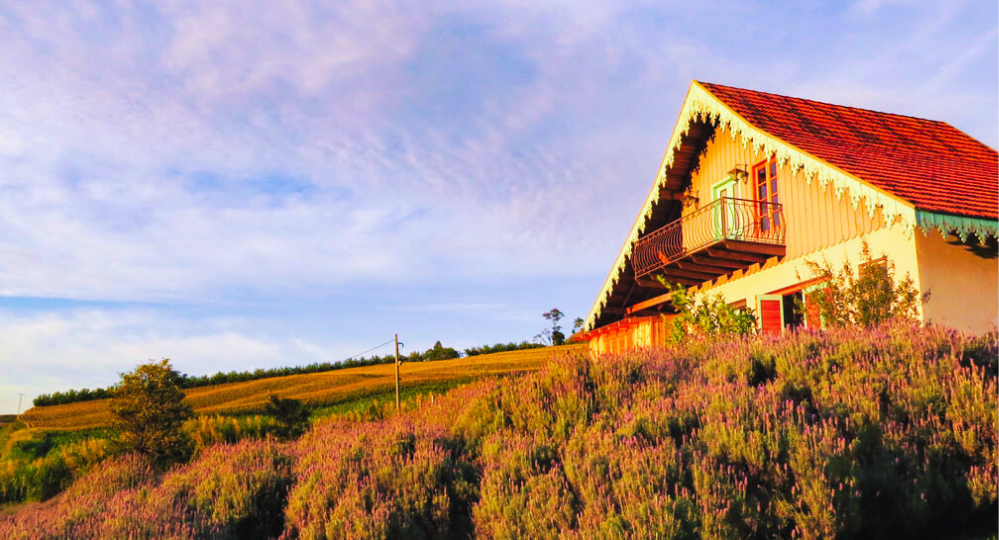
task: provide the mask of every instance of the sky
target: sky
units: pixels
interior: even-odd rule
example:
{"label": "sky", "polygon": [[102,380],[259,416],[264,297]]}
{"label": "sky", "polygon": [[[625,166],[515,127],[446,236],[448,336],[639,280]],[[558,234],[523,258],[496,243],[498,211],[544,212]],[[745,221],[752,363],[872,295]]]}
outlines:
{"label": "sky", "polygon": [[192,375],[344,359],[399,335],[406,352],[427,349],[437,340],[459,349],[487,343],[530,340],[545,327],[541,313],[557,307],[571,319],[585,317],[650,188],[691,79],[945,121],[996,148],[999,90],[996,2],[890,0],[761,2],[497,2],[273,1],[159,2],[0,2],[0,412],[12,412],[42,392],[112,385],[121,374],[150,359],[170,358],[177,369]]}

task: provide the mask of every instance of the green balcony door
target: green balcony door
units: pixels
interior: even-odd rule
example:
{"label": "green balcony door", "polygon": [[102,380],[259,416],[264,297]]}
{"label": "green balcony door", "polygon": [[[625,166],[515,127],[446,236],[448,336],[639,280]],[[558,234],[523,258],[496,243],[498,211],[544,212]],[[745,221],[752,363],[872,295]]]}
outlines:
{"label": "green balcony door", "polygon": [[[716,203],[720,198],[737,198],[737,194],[738,184],[736,178],[730,176],[712,186],[712,202],[716,204],[713,217],[715,238],[720,239],[724,236],[732,238],[737,228],[735,207],[729,201],[725,201],[725,205]],[[723,217],[723,206],[724,208],[724,220]]]}

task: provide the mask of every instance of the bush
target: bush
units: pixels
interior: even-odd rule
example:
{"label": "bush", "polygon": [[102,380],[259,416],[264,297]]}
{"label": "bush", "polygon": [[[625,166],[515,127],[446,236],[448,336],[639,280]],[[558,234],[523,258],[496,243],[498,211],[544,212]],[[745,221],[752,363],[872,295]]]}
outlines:
{"label": "bush", "polygon": [[234,445],[220,445],[203,454],[197,461],[160,475],[147,458],[134,454],[108,461],[74,484],[60,497],[26,511],[0,518],[0,537],[14,539],[115,538],[167,538],[191,540],[210,538],[277,538],[284,526],[283,509],[291,479],[292,458],[274,443],[248,441]]}
{"label": "bush", "polygon": [[691,336],[707,337],[705,336],[748,335],[756,332],[757,320],[753,310],[747,308],[738,310],[728,305],[720,295],[709,296],[705,295],[691,294],[686,287],[669,283],[661,277],[656,276],[672,294],[671,302],[677,312],[676,316],[669,320],[669,332],[666,343],[675,345],[682,343]]}
{"label": "bush", "polygon": [[274,418],[268,416],[254,415],[233,416],[207,415],[189,419],[184,423],[183,430],[185,436],[192,444],[195,451],[201,451],[217,444],[232,444],[246,439],[261,440],[271,437],[280,437],[283,429]]}
{"label": "bush", "polygon": [[309,412],[303,405],[301,401],[293,399],[283,399],[271,394],[265,408],[265,413],[273,417],[276,424],[275,434],[281,439],[292,439],[301,436],[307,429],[309,421]]}
{"label": "bush", "polygon": [[439,426],[417,430],[403,422],[354,424],[325,423],[300,441],[306,452],[294,470],[298,480],[289,497],[287,512],[288,536],[306,539],[461,538],[469,532],[469,514],[476,493],[474,469],[463,453],[463,446]]}
{"label": "bush", "polygon": [[[70,485],[74,479],[87,472],[95,465],[104,460],[109,453],[107,441],[103,439],[89,439],[63,445],[56,448],[34,448],[25,452],[18,447],[36,440],[19,442],[8,456],[0,462],[0,504],[45,500],[56,495]],[[47,440],[44,436],[41,441]]]}
{"label": "bush", "polygon": [[566,356],[529,375],[485,381],[456,390],[417,409],[374,422],[323,421],[295,443],[253,442],[217,446],[163,475],[145,472],[134,455],[106,464],[49,502],[22,508],[0,519],[1,538],[213,538],[278,536],[304,539],[357,538],[695,538],[959,538],[969,524],[997,530],[997,376],[981,359],[999,355],[995,338],[975,339],[940,328],[888,323],[868,330],[848,329],[793,333],[779,337],[692,340],[679,347],[596,357]]}
{"label": "bush", "polygon": [[824,325],[835,327],[847,327],[851,326],[872,327],[892,319],[898,319],[912,322],[916,320],[920,303],[928,300],[928,293],[921,298],[910,276],[906,275],[902,280],[896,280],[894,263],[885,256],[876,260],[872,257],[868,243],[864,242],[862,246],[861,262],[856,273],[848,259],[839,270],[834,269],[828,261],[821,263],[805,260],[806,266],[814,278],[820,279],[823,285],[807,294],[807,300],[817,306]]}
{"label": "bush", "polygon": [[180,374],[173,370],[168,359],[138,366],[134,372],[123,374],[120,383],[115,387],[111,410],[114,417],[114,427],[120,432],[117,444],[120,450],[148,455],[157,463],[165,464],[185,459],[189,450],[189,443],[182,430],[183,423],[193,415],[190,405],[183,402],[184,394],[180,387]]}

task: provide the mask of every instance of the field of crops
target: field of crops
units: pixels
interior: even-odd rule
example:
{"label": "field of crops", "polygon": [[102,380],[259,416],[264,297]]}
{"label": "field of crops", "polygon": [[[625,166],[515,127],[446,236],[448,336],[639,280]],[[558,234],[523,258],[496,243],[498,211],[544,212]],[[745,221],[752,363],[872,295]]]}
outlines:
{"label": "field of crops", "polygon": [[[197,414],[226,414],[260,410],[270,395],[298,399],[312,406],[331,405],[392,390],[394,386],[394,364],[384,364],[312,374],[296,375],[190,389],[186,391],[187,398]],[[489,375],[498,375],[536,370],[556,355],[585,352],[587,344],[504,352],[443,361],[404,363],[401,368],[402,387],[407,388],[435,383],[471,381]],[[107,426],[111,420],[108,399],[28,409],[20,418],[30,427],[50,429],[85,429]]]}

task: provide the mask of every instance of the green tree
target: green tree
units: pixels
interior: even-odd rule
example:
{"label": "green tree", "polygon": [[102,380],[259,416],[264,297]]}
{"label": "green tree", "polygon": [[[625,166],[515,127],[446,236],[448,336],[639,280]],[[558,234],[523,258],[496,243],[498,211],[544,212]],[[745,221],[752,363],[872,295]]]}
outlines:
{"label": "green tree", "polygon": [[576,333],[580,331],[585,323],[584,319],[578,317],[574,320],[573,327],[573,333]]}
{"label": "green tree", "polygon": [[460,354],[456,349],[449,347],[444,347],[440,341],[436,341],[434,347],[428,350],[422,355],[423,359],[428,361],[437,360],[443,360],[459,358]]}
{"label": "green tree", "polygon": [[563,345],[565,342],[565,336],[561,331],[561,327],[558,322],[564,317],[564,313],[554,307],[552,310],[542,314],[545,319],[551,322],[552,326],[551,329],[546,329],[534,337],[538,339],[550,345]]}
{"label": "green tree", "polygon": [[114,426],[119,432],[117,444],[120,450],[133,451],[150,456],[159,464],[167,464],[185,459],[189,455],[190,445],[182,431],[182,425],[193,413],[190,405],[183,402],[184,396],[181,386],[182,375],[173,369],[168,359],[157,362],[152,362],[138,366],[133,372],[122,374],[120,383],[114,388],[110,409],[114,417]]}
{"label": "green tree", "polygon": [[300,400],[281,398],[275,395],[269,395],[269,402],[265,406],[265,414],[273,416],[277,424],[276,435],[283,439],[292,439],[297,438],[305,432],[309,424],[308,411]]}
{"label": "green tree", "polygon": [[813,277],[822,279],[822,285],[807,294],[808,302],[818,306],[824,324],[835,327],[856,326],[871,327],[892,319],[913,321],[917,319],[919,305],[929,299],[929,294],[920,295],[908,273],[900,280],[896,280],[894,263],[885,256],[877,259],[872,258],[869,246],[865,241],[862,246],[861,262],[856,272],[848,259],[837,271],[827,260],[820,263],[806,260],[805,264]]}
{"label": "green tree", "polygon": [[660,276],[656,277],[672,293],[671,302],[677,312],[677,316],[670,319],[668,343],[677,344],[691,336],[744,335],[756,333],[757,320],[754,312],[750,309],[734,309],[718,293],[714,296],[691,294],[686,287],[667,282]]}

